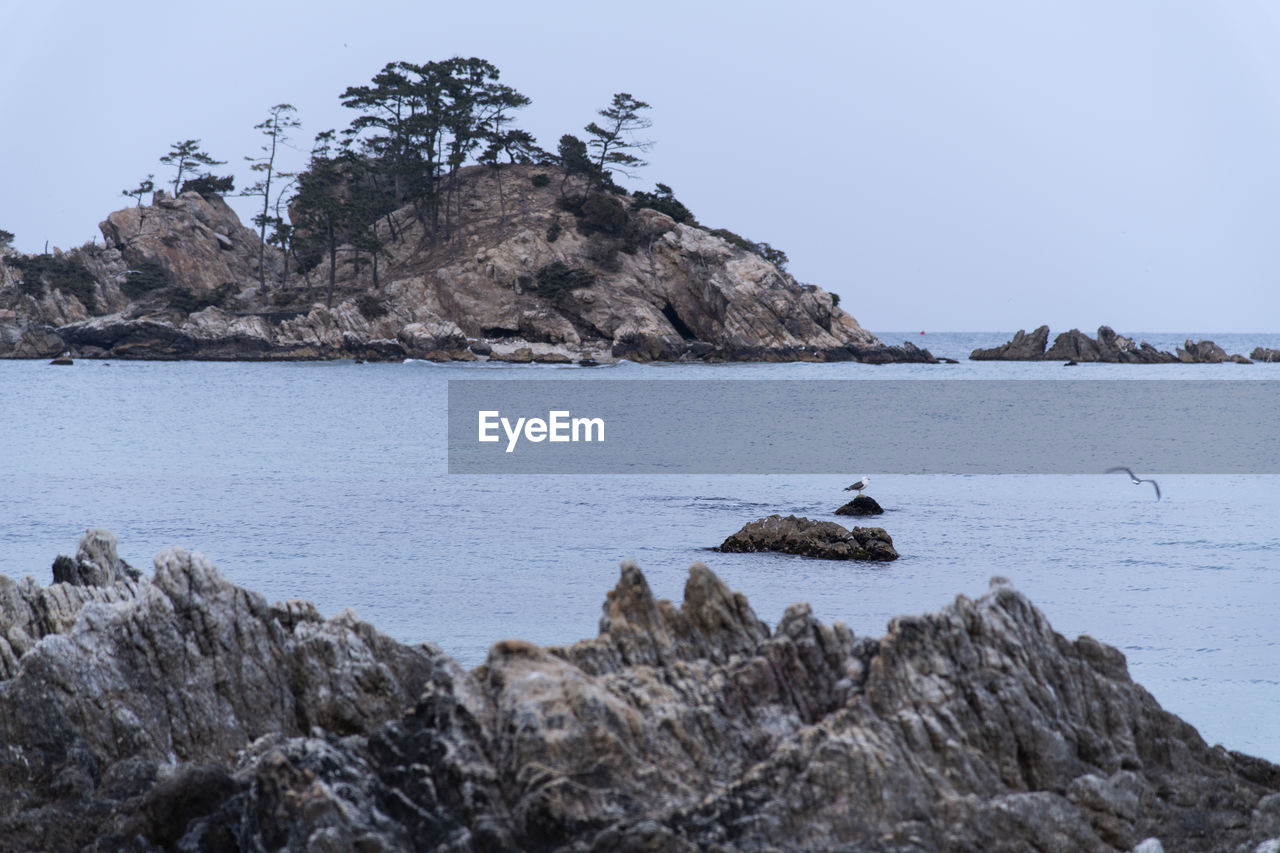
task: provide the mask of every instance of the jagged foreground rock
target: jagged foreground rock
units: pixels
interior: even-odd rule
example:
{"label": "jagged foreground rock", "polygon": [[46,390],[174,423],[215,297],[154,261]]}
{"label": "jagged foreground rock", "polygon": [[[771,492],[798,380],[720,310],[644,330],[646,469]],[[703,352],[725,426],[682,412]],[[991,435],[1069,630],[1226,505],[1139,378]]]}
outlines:
{"label": "jagged foreground rock", "polygon": [[1193,342],[1188,338],[1176,354],[1158,350],[1147,342],[1135,343],[1133,339],[1116,334],[1109,326],[1099,326],[1096,340],[1076,329],[1059,334],[1046,351],[1050,327],[1042,325],[1029,334],[1021,329],[1009,342],[994,348],[972,350],[970,360],[1040,361],[1065,361],[1146,364],[1175,363],[1252,363],[1240,354],[1230,355],[1212,341]]}
{"label": "jagged foreground rock", "polygon": [[[47,357],[69,349],[76,357],[219,359],[416,358],[469,361],[477,357],[516,361],[707,360],[933,362],[933,356],[909,343],[888,347],[837,306],[836,296],[802,283],[757,253],[699,226],[681,224],[653,209],[630,210],[631,199],[605,196],[615,208],[606,233],[562,209],[561,174],[552,167],[511,165],[498,174],[485,167],[464,168],[453,194],[464,215],[448,235],[432,234],[410,205],[387,217],[377,227],[386,248],[376,285],[368,262],[355,269],[350,247],[342,248],[331,295],[327,259],[305,275],[284,275],[284,258],[274,247],[265,252],[267,292],[259,285],[258,239],[220,198],[189,192],[171,199],[158,192],[154,205],[118,210],[100,225],[105,247],[84,247],[53,259],[87,269],[92,279],[81,299],[57,288],[20,287],[14,263],[0,258],[0,357]],[[548,275],[560,285],[543,287]]]}
{"label": "jagged foreground rock", "polygon": [[[681,607],[655,599],[638,567],[628,562],[606,601],[598,637],[567,647],[539,648],[516,640],[497,643],[483,666],[466,673],[435,647],[396,644],[347,613],[325,621],[308,605],[268,606],[259,596],[234,587],[200,556],[174,549],[157,555],[154,579],[115,584],[114,601],[60,599],[58,619],[0,684],[0,837],[6,850],[795,850],[1125,850],[1154,837],[1170,850],[1248,850],[1280,834],[1280,767],[1212,747],[1129,679],[1122,654],[1086,636],[1069,642],[1021,595],[1001,581],[976,602],[961,597],[937,614],[895,619],[879,641],[817,622],[806,605],[792,605],[773,632],[704,565],[692,566]],[[28,586],[2,604],[7,627],[16,602],[41,595]]]}

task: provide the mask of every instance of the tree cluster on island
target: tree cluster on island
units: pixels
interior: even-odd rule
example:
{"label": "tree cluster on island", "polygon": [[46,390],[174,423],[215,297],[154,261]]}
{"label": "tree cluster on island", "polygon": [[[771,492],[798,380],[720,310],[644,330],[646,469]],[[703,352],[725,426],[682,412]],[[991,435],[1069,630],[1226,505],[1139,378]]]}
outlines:
{"label": "tree cluster on island", "polygon": [[[533,164],[559,169],[560,207],[608,232],[611,220],[627,217],[620,197],[630,197],[630,208],[652,207],[681,223],[699,225],[690,210],[661,182],[652,191],[629,194],[613,180],[615,175],[629,177],[647,162],[640,156],[652,143],[636,136],[651,126],[648,103],[621,91],[584,128],[584,136],[564,134],[553,153],[539,146],[532,134],[515,126],[515,113],[530,104],[530,99],[502,81],[499,68],[484,59],[455,57],[441,61],[388,63],[365,85],[348,87],[339,98],[355,115],[346,128],[316,134],[305,168],[293,173],[280,169],[278,156],[301,125],[295,108],[286,102],[275,105],[255,128],[264,136],[259,155],[244,157],[256,179],[237,193],[234,174],[216,175],[215,168],[227,164],[202,149],[200,139],[178,140],[158,161],[171,172],[164,186],[176,196],[193,191],[205,196],[237,195],[256,199],[260,207],[251,220],[259,235],[258,258],[259,298],[265,301],[268,289],[266,246],[276,247],[285,259],[281,281],[287,280],[290,265],[310,281],[309,272],[327,261],[329,303],[341,263],[371,272],[373,287],[379,286],[379,262],[387,256],[386,238],[397,240],[403,227],[392,214],[408,207],[433,245],[450,242],[467,217],[458,192],[460,170],[478,164],[491,168],[506,218],[501,171],[508,164]],[[715,234],[782,267],[788,260],[783,252],[720,228]],[[120,191],[140,207],[158,190],[155,174],[148,174],[137,186]]]}

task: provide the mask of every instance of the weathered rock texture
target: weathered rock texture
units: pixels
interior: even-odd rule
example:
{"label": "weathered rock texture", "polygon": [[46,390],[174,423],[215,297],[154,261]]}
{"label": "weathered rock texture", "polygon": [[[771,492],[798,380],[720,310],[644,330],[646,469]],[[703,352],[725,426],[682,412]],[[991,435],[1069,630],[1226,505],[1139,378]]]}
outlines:
{"label": "weathered rock texture", "polygon": [[970,360],[989,360],[1091,362],[1148,364],[1171,363],[1217,363],[1225,361],[1240,363],[1251,363],[1241,355],[1228,355],[1210,340],[1194,343],[1189,340],[1174,354],[1158,350],[1146,342],[1135,343],[1133,339],[1116,334],[1110,327],[1100,326],[1095,340],[1076,328],[1058,335],[1051,346],[1046,350],[1049,332],[1049,326],[1041,326],[1029,335],[1021,329],[1011,341],[998,347],[987,349],[975,349],[970,355]]}
{"label": "weathered rock texture", "polygon": [[[411,205],[386,217],[377,227],[386,247],[376,284],[368,262],[355,269],[349,247],[341,248],[331,291],[329,262],[284,279],[283,257],[273,249],[267,252],[266,293],[259,285],[257,239],[221,200],[192,193],[113,213],[100,225],[107,246],[75,250],[97,281],[90,307],[56,289],[41,299],[23,293],[9,272],[1,294],[0,356],[30,357],[70,348],[73,355],[145,358],[257,359],[278,358],[397,358],[526,360],[512,354],[527,348],[530,361],[711,360],[933,362],[931,354],[912,345],[886,346],[837,306],[832,293],[804,284],[744,245],[650,209],[629,210],[630,199],[607,196],[624,225],[607,234],[560,207],[560,178],[535,187],[532,178],[555,171],[550,167],[509,166],[498,175],[486,167],[467,168],[451,192],[460,217],[444,235],[431,236]],[[129,298],[121,288],[132,275],[160,269],[167,285]],[[549,270],[572,271],[572,288],[543,286]],[[468,345],[478,340],[493,345],[489,353]]]}
{"label": "weathered rock texture", "polygon": [[884,513],[883,509],[874,499],[867,495],[859,495],[852,500],[844,504],[835,511],[835,515],[852,516],[880,515]]}
{"label": "weathered rock texture", "polygon": [[1044,324],[1028,335],[1025,330],[1019,330],[1012,340],[998,347],[987,349],[974,349],[970,355],[970,360],[1043,360],[1050,328]]}
{"label": "weathered rock texture", "polygon": [[1280,362],[1280,349],[1272,349],[1261,347],[1256,347],[1250,355],[1251,360],[1262,362]]}
{"label": "weathered rock texture", "polygon": [[[792,605],[772,632],[737,595],[700,563],[691,568],[682,606],[655,599],[638,567],[625,563],[594,639],[546,649],[515,641],[497,643],[483,666],[466,673],[432,646],[400,646],[347,614],[323,621],[308,604],[272,605],[232,585],[197,555],[175,550],[158,555],[154,579],[115,586],[114,598],[88,600],[24,652],[0,682],[0,838],[7,849],[39,850],[824,850],[1123,851],[1154,837],[1170,850],[1251,850],[1280,834],[1280,767],[1206,744],[1130,679],[1121,653],[1086,636],[1069,642],[1021,595],[999,580],[976,602],[960,597],[936,614],[895,619],[882,639],[857,638],[841,623],[822,625],[805,605]],[[21,608],[0,597],[0,616],[6,627]]]}
{"label": "weathered rock texture", "polygon": [[849,530],[834,522],[816,521],[792,515],[785,517],[775,514],[747,524],[739,531],[726,539],[718,548],[724,552],[758,552],[769,551],[835,560],[857,560],[890,561],[898,558],[890,536],[883,528],[855,527]]}
{"label": "weathered rock texture", "polygon": [[77,586],[111,586],[118,582],[127,580],[138,581],[141,574],[117,556],[118,543],[114,534],[107,529],[97,528],[86,531],[79,544],[75,560],[60,554],[53,563],[53,579],[55,584],[65,583]]}
{"label": "weathered rock texture", "polygon": [[1216,363],[1229,362],[1247,364],[1252,363],[1241,354],[1230,355],[1212,341],[1207,340],[1196,342],[1187,339],[1182,347],[1177,349],[1177,359],[1184,363]]}
{"label": "weathered rock texture", "polygon": [[[173,199],[162,191],[156,193],[153,205],[131,207],[113,212],[99,226],[106,244],[120,251],[125,262],[134,268],[153,261],[163,270],[170,282],[199,294],[210,294],[227,283],[246,285],[258,280],[259,236],[243,226],[235,212],[218,196],[187,192]],[[281,258],[278,249],[267,247],[268,277],[278,277]]]}

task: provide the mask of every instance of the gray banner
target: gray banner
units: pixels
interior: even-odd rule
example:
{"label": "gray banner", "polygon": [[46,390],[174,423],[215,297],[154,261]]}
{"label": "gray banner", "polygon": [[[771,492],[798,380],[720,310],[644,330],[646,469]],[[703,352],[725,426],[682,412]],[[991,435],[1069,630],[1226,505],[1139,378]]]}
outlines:
{"label": "gray banner", "polygon": [[449,473],[696,474],[1094,474],[1113,466],[1127,466],[1140,474],[1280,474],[1277,417],[1280,413],[1280,381],[1126,381],[594,380],[590,381],[452,380],[448,384]]}

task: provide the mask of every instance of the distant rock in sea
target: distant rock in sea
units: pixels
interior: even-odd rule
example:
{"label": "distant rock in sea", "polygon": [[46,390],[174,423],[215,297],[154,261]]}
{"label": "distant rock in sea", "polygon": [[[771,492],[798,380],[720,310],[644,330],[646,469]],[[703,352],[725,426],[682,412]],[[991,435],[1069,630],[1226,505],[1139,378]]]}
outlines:
{"label": "distant rock in sea", "polygon": [[1216,363],[1227,361],[1248,364],[1249,360],[1240,355],[1228,355],[1212,341],[1203,341],[1193,344],[1190,340],[1174,354],[1158,350],[1145,341],[1137,345],[1132,339],[1116,334],[1109,326],[1100,326],[1095,340],[1076,328],[1058,335],[1051,346],[1046,349],[1049,332],[1049,326],[1041,326],[1029,335],[1023,330],[1018,331],[1012,340],[998,347],[972,350],[970,360],[1043,361],[1061,361],[1068,364],[1091,362],[1140,364],[1183,363]]}
{"label": "distant rock in sea", "polygon": [[1212,341],[1206,341],[1193,342],[1188,338],[1182,348],[1177,349],[1177,357],[1180,362],[1187,363],[1218,363],[1229,362],[1245,364],[1251,364],[1250,360],[1239,354],[1229,355],[1219,346]]}
{"label": "distant rock in sea", "polygon": [[1025,330],[1019,330],[1010,341],[998,347],[987,349],[978,348],[972,351],[969,358],[973,360],[1043,360],[1049,333],[1049,327],[1043,324],[1028,335]]}
{"label": "distant rock in sea", "polygon": [[1271,363],[1272,362],[1280,362],[1280,349],[1275,349],[1256,347],[1249,356],[1254,361]]}
{"label": "distant rock in sea", "polygon": [[639,568],[628,561],[605,601],[598,637],[547,649],[513,639],[494,644],[484,665],[467,672],[433,644],[398,644],[346,611],[326,620],[307,602],[272,603],[232,584],[202,556],[175,548],[156,555],[154,577],[89,587],[0,580],[0,840],[13,850],[797,850],[1146,850],[1256,850],[1280,843],[1280,766],[1212,746],[1130,679],[1122,653],[1085,635],[1070,641],[1002,578],[976,601],[961,596],[935,614],[896,617],[882,638],[857,637],[844,623],[823,624],[804,603],[790,606],[772,629],[705,565],[691,566],[680,606],[655,598]]}

